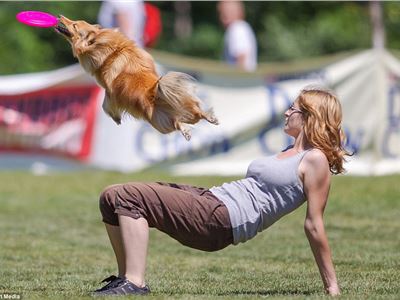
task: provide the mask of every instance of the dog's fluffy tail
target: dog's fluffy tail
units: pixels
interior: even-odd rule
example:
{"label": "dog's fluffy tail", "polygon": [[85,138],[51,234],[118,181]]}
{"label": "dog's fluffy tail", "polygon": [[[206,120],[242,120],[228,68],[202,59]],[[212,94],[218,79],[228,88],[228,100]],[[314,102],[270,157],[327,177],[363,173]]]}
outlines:
{"label": "dog's fluffy tail", "polygon": [[190,114],[190,112],[186,110],[181,106],[188,100],[194,101],[200,103],[199,99],[196,95],[195,79],[191,76],[187,74],[179,72],[169,72],[158,80],[157,89],[157,98],[167,103],[177,112],[181,112],[181,119],[191,119],[192,116],[184,114]]}

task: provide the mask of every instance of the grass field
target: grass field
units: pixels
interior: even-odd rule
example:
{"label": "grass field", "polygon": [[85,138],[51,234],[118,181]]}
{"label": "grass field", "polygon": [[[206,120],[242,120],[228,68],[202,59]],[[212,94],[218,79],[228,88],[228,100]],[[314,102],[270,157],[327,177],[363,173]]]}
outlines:
{"label": "grass field", "polygon": [[[116,272],[113,254],[98,211],[98,195],[105,186],[114,183],[130,181],[172,181],[204,186],[216,185],[232,178],[210,177],[173,177],[157,173],[126,174],[92,171],[74,173],[54,174],[47,176],[36,176],[22,172],[0,172],[0,293],[20,293],[24,299],[90,299],[89,292],[99,286],[99,280]],[[303,230],[305,205],[249,242],[238,246],[231,246],[217,253],[206,253],[184,247],[160,232],[151,229],[148,263],[147,280],[152,289],[151,299],[243,299],[262,298],[285,299],[315,299],[324,298],[321,281]],[[354,178],[341,176],[334,178],[325,217],[327,230],[339,280],[342,290],[342,299],[400,299],[400,176]]]}

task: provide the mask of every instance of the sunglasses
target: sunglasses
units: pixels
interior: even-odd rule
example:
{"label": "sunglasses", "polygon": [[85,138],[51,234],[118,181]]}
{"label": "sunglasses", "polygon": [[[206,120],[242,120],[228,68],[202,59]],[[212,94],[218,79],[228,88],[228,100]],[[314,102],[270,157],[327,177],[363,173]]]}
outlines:
{"label": "sunglasses", "polygon": [[299,113],[303,113],[301,110],[294,107],[294,103],[292,103],[288,108],[288,109],[291,113],[295,113],[295,112]]}

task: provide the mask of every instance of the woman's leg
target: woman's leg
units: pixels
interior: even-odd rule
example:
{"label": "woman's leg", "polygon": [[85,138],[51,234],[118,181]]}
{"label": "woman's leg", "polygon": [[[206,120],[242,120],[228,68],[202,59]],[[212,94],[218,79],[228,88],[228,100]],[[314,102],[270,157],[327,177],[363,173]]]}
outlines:
{"label": "woman's leg", "polygon": [[128,280],[140,287],[144,286],[144,279],[148,241],[149,227],[155,227],[187,246],[206,251],[215,251],[223,248],[232,243],[232,230],[227,209],[223,203],[213,196],[208,190],[184,185],[155,183],[151,184],[139,183],[129,183],[107,187],[100,196],[100,209],[117,259],[120,276],[124,273]]}
{"label": "woman's leg", "polygon": [[124,215],[119,215],[118,218],[120,226],[120,231],[122,240],[122,244],[125,255],[125,260],[124,265],[126,268],[124,276],[138,287],[145,287],[145,273],[149,234],[149,227],[146,219],[142,218],[135,219]]}
{"label": "woman's leg", "polygon": [[139,287],[145,287],[145,282],[144,278],[145,272],[147,251],[148,245],[148,234],[149,228],[146,220],[142,218],[138,219],[133,219],[133,218],[122,215],[118,217],[120,226],[116,226],[104,223],[115,254],[118,266],[118,277],[127,279]]}
{"label": "woman's leg", "polygon": [[125,274],[126,270],[125,263],[125,255],[121,234],[120,227],[104,223],[106,228],[107,233],[117,260],[118,268],[118,276],[119,278],[123,278]]}

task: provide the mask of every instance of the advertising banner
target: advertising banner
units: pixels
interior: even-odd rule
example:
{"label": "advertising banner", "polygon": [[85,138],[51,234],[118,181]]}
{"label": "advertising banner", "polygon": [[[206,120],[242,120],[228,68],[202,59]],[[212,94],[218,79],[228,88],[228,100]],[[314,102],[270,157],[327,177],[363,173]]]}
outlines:
{"label": "advertising banner", "polygon": [[[203,121],[192,127],[192,138],[188,143],[179,132],[162,135],[145,122],[125,116],[121,125],[117,125],[102,110],[103,90],[95,86],[93,80],[77,66],[56,70],[58,77],[44,74],[26,74],[24,86],[19,85],[22,76],[0,76],[0,147],[2,151],[21,150],[25,151],[38,150],[75,157],[89,165],[110,170],[129,172],[138,171],[150,167],[161,168],[178,174],[205,175],[213,174],[234,175],[244,175],[248,165],[254,158],[279,152],[294,141],[283,133],[283,113],[294,100],[301,89],[308,85],[323,85],[332,89],[339,95],[343,109],[343,128],[347,136],[346,147],[354,154],[346,164],[348,174],[361,175],[378,175],[400,172],[400,62],[387,51],[368,50],[316,67],[277,72],[258,72],[251,74],[208,71],[203,68],[196,69],[188,64],[168,64],[161,61],[158,66],[161,75],[170,70],[187,72],[197,79],[198,94],[204,108],[213,107],[221,125],[216,126]],[[13,118],[25,121],[12,125],[9,120]],[[50,114],[57,114],[58,118],[52,118]]]}
{"label": "advertising banner", "polygon": [[85,161],[91,154],[92,139],[97,109],[98,97],[100,90],[96,85],[77,87],[56,87],[21,94],[9,95],[0,95],[0,150],[15,151],[30,153],[55,154]]}

